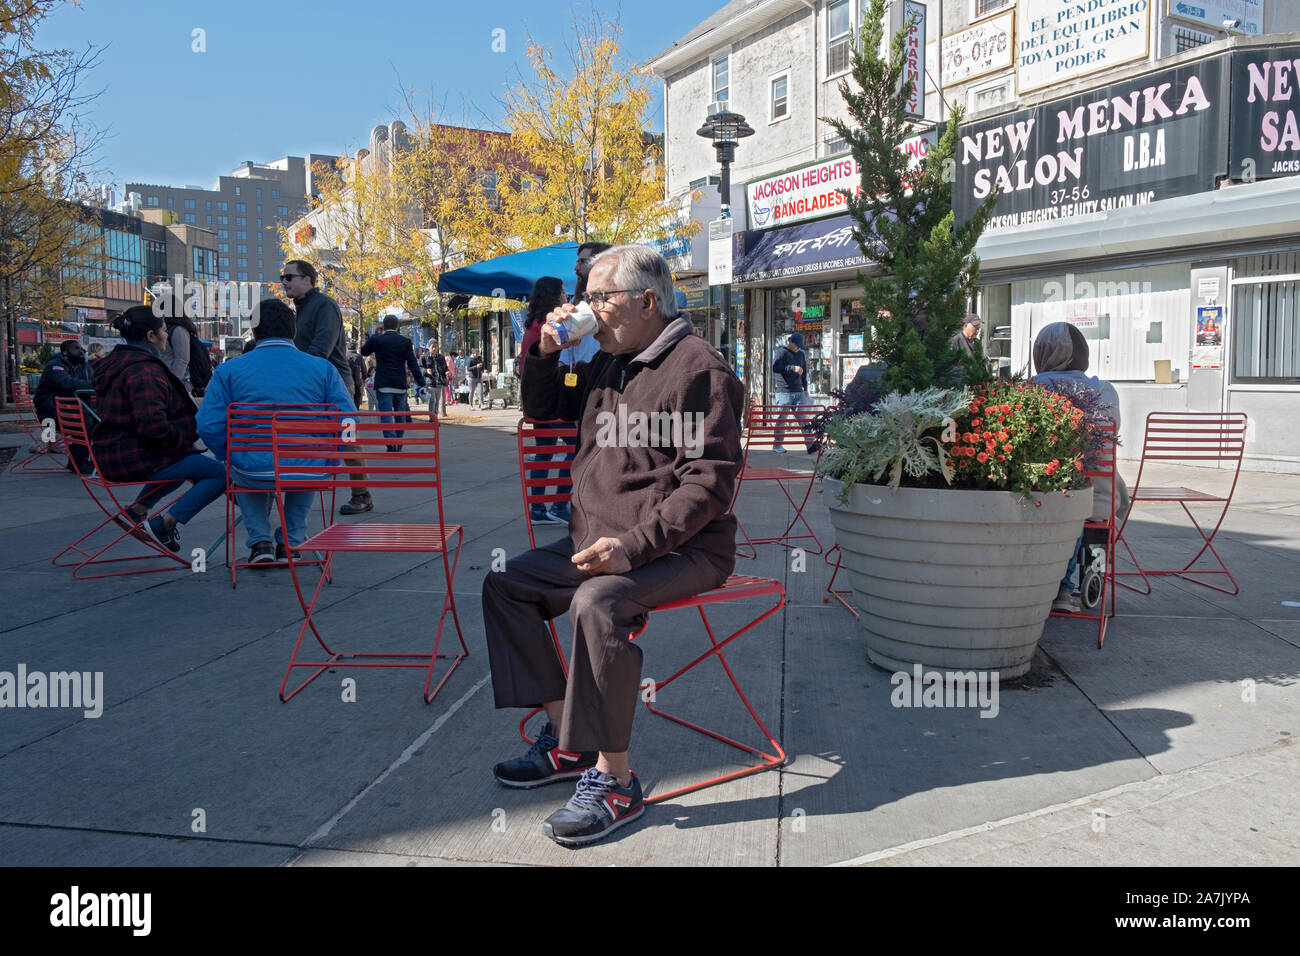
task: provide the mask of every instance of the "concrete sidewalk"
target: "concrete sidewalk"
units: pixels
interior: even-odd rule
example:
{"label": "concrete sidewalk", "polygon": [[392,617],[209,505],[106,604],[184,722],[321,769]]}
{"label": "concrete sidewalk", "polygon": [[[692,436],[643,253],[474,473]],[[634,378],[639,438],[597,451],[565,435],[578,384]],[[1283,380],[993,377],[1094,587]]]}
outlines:
{"label": "concrete sidewalk", "polygon": [[[522,752],[515,713],[493,709],[478,595],[495,553],[525,550],[513,432],[517,410],[481,412],[454,405],[443,433],[447,515],[467,532],[454,594],[471,655],[428,707],[415,671],[340,670],[323,676],[287,705],[275,694],[302,616],[286,571],[242,572],[236,591],[219,556],[206,569],[77,582],[49,557],[87,528],[96,512],[72,476],[0,476],[0,603],[0,670],[104,672],[103,714],[93,719],[74,709],[0,709],[0,863],[15,865],[368,865],[473,863],[622,865],[1247,864],[1300,862],[1300,573],[1300,477],[1246,473],[1217,545],[1243,586],[1234,598],[1173,578],[1160,578],[1148,598],[1123,591],[1102,651],[1091,623],[1050,619],[1032,672],[1002,688],[994,720],[971,708],[895,708],[889,674],[868,665],[855,618],[824,596],[829,571],[816,555],[801,570],[788,551],[768,545],[737,571],[781,579],[788,592],[787,607],[735,642],[727,655],[753,704],[791,755],[788,766],[670,800],[601,844],[565,851],[540,835],[540,822],[572,793],[565,784],[531,791],[505,791],[490,778],[491,764]],[[426,649],[441,600],[441,563],[418,555],[345,555],[322,599],[318,622],[345,649]],[[642,712],[634,731],[633,765],[651,794],[745,765],[735,751]],[[718,667],[704,665],[660,695],[660,705],[748,742],[761,742]],[[659,614],[642,640],[645,676],[661,679],[709,646],[695,611]],[[1195,540],[1177,508],[1148,507],[1134,515],[1129,534],[1140,554],[1173,560]],[[779,490],[747,486],[738,511],[752,534],[783,528],[790,512]],[[369,520],[433,520],[428,496],[378,490]],[[218,502],[185,528],[184,551],[216,541],[224,519]],[[710,618],[728,634],[760,609],[721,607]],[[1169,469],[1169,482],[1201,486],[1222,476],[1203,470]],[[834,539],[817,488],[808,513],[823,543]],[[356,679],[356,702],[344,702],[343,678]],[[0,434],[0,445],[18,445],[26,436]]]}

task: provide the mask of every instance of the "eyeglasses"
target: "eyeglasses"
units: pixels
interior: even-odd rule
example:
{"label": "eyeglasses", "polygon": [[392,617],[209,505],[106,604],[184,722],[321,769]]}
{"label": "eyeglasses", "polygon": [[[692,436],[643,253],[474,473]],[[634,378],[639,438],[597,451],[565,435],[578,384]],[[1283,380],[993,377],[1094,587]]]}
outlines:
{"label": "eyeglasses", "polygon": [[281,274],[279,278],[280,278],[281,282],[287,282],[292,279],[303,277],[305,277],[304,274]]}
{"label": "eyeglasses", "polygon": [[623,289],[617,290],[585,292],[582,297],[582,301],[588,302],[595,308],[603,308],[608,302],[609,296],[620,293],[637,294],[642,294],[647,290],[635,289]]}

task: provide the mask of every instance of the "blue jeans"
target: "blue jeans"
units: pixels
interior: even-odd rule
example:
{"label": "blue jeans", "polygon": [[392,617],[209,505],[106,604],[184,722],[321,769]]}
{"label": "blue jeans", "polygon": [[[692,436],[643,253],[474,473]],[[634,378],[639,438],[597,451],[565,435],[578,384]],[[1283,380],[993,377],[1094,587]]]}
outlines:
{"label": "blue jeans", "polygon": [[[258,543],[270,543],[272,539],[269,516],[275,502],[274,491],[260,492],[240,493],[236,496],[246,529],[246,543],[249,548]],[[307,539],[307,524],[313,501],[317,494],[314,490],[284,492],[284,518],[288,532],[288,545],[293,548]],[[259,487],[274,488],[274,480],[248,478],[236,469],[231,469],[231,482],[242,487]],[[275,543],[284,543],[283,530],[277,528],[274,537]]]}
{"label": "blue jeans", "polygon": [[[527,478],[541,478],[552,477],[567,480],[570,476],[570,469],[529,470]],[[528,455],[527,460],[537,462],[571,461],[574,456],[573,452],[566,452],[561,454],[551,455],[538,454]],[[560,489],[558,486],[532,486],[532,493],[537,494],[559,493]],[[539,446],[559,444],[560,439],[553,436],[538,436],[534,441]],[[552,502],[549,507],[551,512],[563,513],[568,504],[561,502]],[[529,508],[532,514],[547,510],[546,503],[535,503]],[[564,422],[550,427],[575,427],[573,422]],[[566,439],[566,444],[571,440]]]}
{"label": "blue jeans", "polygon": [[[807,392],[786,392],[776,391],[775,396],[777,405],[792,408],[796,406],[812,404]],[[784,429],[779,427],[775,431],[775,447],[780,447],[784,439]],[[809,427],[805,421],[796,418],[807,442],[809,435]],[[778,421],[784,422],[784,414]],[[793,412],[790,417],[795,417]]]}
{"label": "blue jeans", "polygon": [[1078,556],[1084,540],[1083,535],[1081,534],[1070,557],[1066,574],[1060,584],[1060,591],[1072,592],[1079,589],[1079,584],[1077,580],[1077,574],[1079,566]]}
{"label": "blue jeans", "polygon": [[[398,393],[380,391],[376,393],[379,411],[409,411],[408,397],[406,392]],[[395,423],[410,422],[409,417],[401,416],[384,416],[382,420],[386,423]],[[386,429],[382,432],[386,438],[401,438],[404,434],[404,430],[390,430]]]}
{"label": "blue jeans", "polygon": [[149,488],[136,499],[135,504],[152,508],[153,504],[179,487],[186,480],[193,482],[191,489],[167,510],[181,524],[185,524],[210,503],[223,495],[226,487],[226,470],[224,464],[207,455],[194,453],[154,474],[149,481],[167,480],[167,484]]}

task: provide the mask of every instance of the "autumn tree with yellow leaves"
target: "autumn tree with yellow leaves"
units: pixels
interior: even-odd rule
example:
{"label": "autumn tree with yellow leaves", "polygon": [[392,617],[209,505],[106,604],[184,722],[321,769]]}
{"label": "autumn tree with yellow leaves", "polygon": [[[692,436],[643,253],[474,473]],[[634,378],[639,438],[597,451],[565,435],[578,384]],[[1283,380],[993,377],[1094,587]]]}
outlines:
{"label": "autumn tree with yellow leaves", "polygon": [[96,268],[102,248],[96,216],[75,201],[89,194],[89,163],[99,137],[83,123],[79,112],[95,98],[82,89],[84,74],[95,65],[97,51],[36,50],[34,40],[38,26],[61,4],[61,0],[0,0],[0,309],[10,350],[0,362],[0,409],[5,405],[9,377],[17,372],[17,321],[21,316],[52,320],[61,314],[66,295],[89,291],[103,271]]}
{"label": "autumn tree with yellow leaves", "polygon": [[650,78],[648,68],[626,62],[619,47],[617,25],[606,22],[575,22],[565,71],[556,66],[554,53],[531,41],[526,52],[533,76],[508,86],[505,101],[511,148],[524,161],[513,168],[497,164],[496,220],[526,248],[536,248],[566,239],[618,243],[687,237],[699,227],[679,222],[673,205],[665,201],[662,152],[647,130]]}

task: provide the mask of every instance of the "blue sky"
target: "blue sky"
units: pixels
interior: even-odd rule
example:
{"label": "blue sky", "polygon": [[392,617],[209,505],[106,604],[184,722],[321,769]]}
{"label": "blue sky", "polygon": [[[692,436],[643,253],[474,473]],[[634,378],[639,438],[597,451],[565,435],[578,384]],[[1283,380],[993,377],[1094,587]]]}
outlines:
{"label": "blue sky", "polygon": [[[448,121],[488,126],[502,118],[499,102],[506,81],[527,67],[524,55],[528,34],[555,50],[570,37],[573,15],[590,16],[591,0],[433,0],[424,3],[389,0],[228,0],[220,3],[189,0],[83,0],[80,7],[65,5],[47,21],[37,39],[42,49],[107,46],[87,85],[104,91],[88,115],[109,136],[99,157],[105,180],[120,189],[124,181],[208,185],[244,160],[263,162],[284,156],[351,151],[364,144],[372,127],[405,115],[400,88],[415,88],[421,105],[433,101]],[[606,1],[595,5],[603,18],[621,22],[624,52],[638,62],[655,55],[722,6],[724,0],[655,0],[624,5]],[[649,122],[656,131],[663,127],[659,80]],[[194,28],[205,30],[206,53],[192,52]],[[493,53],[493,30],[504,30],[505,53]]]}

